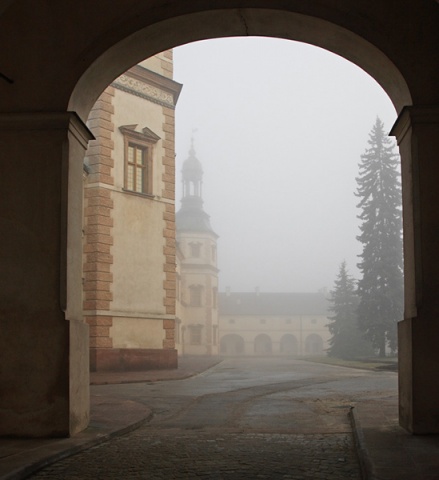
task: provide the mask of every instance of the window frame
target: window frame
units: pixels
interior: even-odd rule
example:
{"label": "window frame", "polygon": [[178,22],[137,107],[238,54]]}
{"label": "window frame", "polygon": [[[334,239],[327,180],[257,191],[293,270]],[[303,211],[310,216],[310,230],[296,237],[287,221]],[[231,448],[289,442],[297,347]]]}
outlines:
{"label": "window frame", "polygon": [[189,344],[192,345],[202,345],[202,330],[203,326],[201,325],[189,325]]}
{"label": "window frame", "polygon": [[[124,142],[124,174],[123,189],[124,191],[140,195],[153,196],[154,192],[154,188],[153,175],[154,171],[153,166],[153,157],[155,145],[160,139],[156,134],[146,127],[140,132],[135,131],[136,125],[127,125],[118,127],[123,136]],[[135,165],[137,164],[129,162],[129,151],[131,147],[141,151],[143,156],[142,175],[142,190],[130,189],[128,183],[128,173],[130,164]],[[135,172],[133,183],[133,187],[136,188],[136,166],[134,166]]]}
{"label": "window frame", "polygon": [[201,254],[202,244],[201,242],[189,242],[190,253],[190,257],[195,258],[201,258]]}
{"label": "window frame", "polygon": [[189,286],[189,306],[192,307],[202,307],[203,305],[203,291],[204,289],[202,285],[195,285],[193,284]]}

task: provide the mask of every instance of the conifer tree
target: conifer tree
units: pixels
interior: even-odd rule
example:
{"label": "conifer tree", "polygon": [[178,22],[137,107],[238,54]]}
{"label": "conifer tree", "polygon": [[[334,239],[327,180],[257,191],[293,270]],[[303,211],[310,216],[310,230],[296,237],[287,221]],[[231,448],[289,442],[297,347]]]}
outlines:
{"label": "conifer tree", "polygon": [[358,318],[360,328],[378,351],[380,356],[386,356],[386,345],[394,352],[397,347],[397,339],[396,324],[403,316],[403,276],[401,190],[398,155],[394,153],[394,143],[385,135],[383,123],[378,117],[371,131],[368,142],[369,146],[361,157],[357,182],[358,187],[356,195],[361,199],[357,206],[362,210],[358,217],[362,222],[360,229],[361,234],[356,238],[364,245],[358,266],[363,275],[358,284],[358,293],[360,300],[358,310]]}
{"label": "conifer tree", "polygon": [[358,298],[356,294],[356,289],[355,280],[348,274],[345,261],[343,261],[340,266],[338,275],[335,281],[334,289],[330,293],[329,301],[331,302],[330,311],[334,314],[328,318],[332,321],[327,325],[332,336],[329,342],[330,346],[328,350],[328,355],[334,357],[348,359],[359,357],[369,356],[373,354],[373,346],[363,336],[358,326],[357,312],[358,304]]}

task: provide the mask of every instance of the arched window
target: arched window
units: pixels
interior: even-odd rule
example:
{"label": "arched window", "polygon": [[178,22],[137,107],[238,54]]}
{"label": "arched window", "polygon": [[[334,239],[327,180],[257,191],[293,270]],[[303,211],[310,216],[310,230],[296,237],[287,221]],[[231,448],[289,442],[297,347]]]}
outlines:
{"label": "arched window", "polygon": [[221,338],[220,345],[220,353],[224,355],[239,355],[244,354],[244,342],[243,338],[239,335],[235,334],[228,334]]}
{"label": "arched window", "polygon": [[270,337],[268,335],[264,334],[260,334],[255,338],[254,347],[254,353],[257,355],[271,355],[272,353],[272,341]]}

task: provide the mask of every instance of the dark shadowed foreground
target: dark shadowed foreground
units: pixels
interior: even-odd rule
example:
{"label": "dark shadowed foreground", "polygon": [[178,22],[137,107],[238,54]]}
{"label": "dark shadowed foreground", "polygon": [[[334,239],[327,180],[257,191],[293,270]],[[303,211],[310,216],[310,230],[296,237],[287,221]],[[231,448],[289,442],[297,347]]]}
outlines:
{"label": "dark shadowed foreground", "polygon": [[136,479],[222,478],[313,479],[360,479],[360,469],[354,446],[352,431],[348,415],[350,408],[359,400],[379,403],[380,399],[395,393],[397,376],[392,373],[374,372],[308,363],[287,358],[248,358],[244,359],[227,359],[200,375],[184,380],[118,385],[93,386],[93,394],[140,402],[152,408],[153,416],[150,422],[132,433],[112,440],[43,469],[31,478],[66,479],[104,479],[113,478]]}

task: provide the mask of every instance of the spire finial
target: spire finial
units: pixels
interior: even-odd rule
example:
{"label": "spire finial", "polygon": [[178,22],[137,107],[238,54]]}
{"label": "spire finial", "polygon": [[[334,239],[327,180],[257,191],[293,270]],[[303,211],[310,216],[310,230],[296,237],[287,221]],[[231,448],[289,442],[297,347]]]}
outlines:
{"label": "spire finial", "polygon": [[192,129],[191,142],[190,153],[191,155],[195,155],[194,140],[194,135],[198,130],[198,128],[194,128]]}

